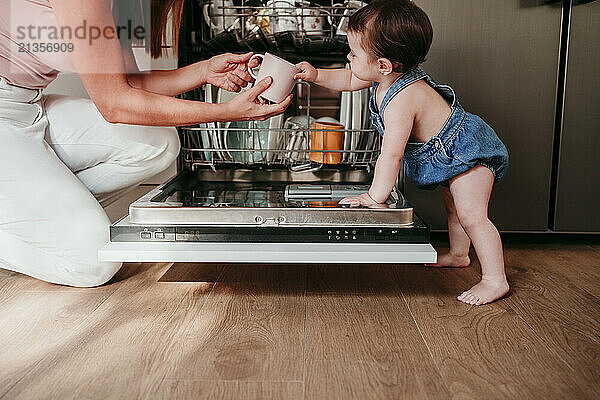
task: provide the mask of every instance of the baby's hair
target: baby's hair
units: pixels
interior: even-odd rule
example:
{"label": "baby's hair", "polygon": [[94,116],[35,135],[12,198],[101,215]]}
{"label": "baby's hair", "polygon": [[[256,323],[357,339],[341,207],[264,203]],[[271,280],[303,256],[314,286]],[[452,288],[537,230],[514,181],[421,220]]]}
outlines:
{"label": "baby's hair", "polygon": [[375,0],[354,13],[349,20],[348,31],[361,34],[361,44],[364,49],[378,58],[386,58],[394,64],[394,72],[407,72],[416,67],[425,60],[433,39],[433,31],[431,23],[425,12],[410,0]]}

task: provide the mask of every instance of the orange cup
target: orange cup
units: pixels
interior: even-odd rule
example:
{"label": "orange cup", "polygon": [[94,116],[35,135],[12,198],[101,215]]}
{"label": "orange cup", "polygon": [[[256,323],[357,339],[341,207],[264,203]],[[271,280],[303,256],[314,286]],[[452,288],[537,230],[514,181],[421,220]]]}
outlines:
{"label": "orange cup", "polygon": [[344,125],[336,123],[324,122],[315,122],[311,134],[310,154],[309,159],[314,162],[329,164],[337,164],[341,162],[342,156],[342,152],[326,152],[321,150],[343,150],[344,131],[343,133]]}

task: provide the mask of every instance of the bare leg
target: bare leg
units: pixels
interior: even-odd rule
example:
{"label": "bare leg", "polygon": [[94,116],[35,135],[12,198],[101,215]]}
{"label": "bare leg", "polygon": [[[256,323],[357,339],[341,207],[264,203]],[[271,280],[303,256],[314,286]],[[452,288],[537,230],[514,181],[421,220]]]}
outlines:
{"label": "bare leg", "polygon": [[471,263],[468,255],[471,241],[459,221],[453,197],[449,189],[444,187],[443,197],[448,216],[448,224],[450,248],[448,253],[443,254],[438,257],[438,262],[424,265],[431,267],[466,267]]}
{"label": "bare leg", "polygon": [[457,299],[463,302],[474,305],[486,304],[499,298],[508,292],[509,286],[505,275],[502,245],[499,233],[494,225],[488,218],[488,204],[494,178],[492,172],[484,166],[477,166],[452,179],[450,183],[450,187],[459,220],[465,231],[472,241],[481,264],[482,272],[482,278],[481,282],[461,294]]}

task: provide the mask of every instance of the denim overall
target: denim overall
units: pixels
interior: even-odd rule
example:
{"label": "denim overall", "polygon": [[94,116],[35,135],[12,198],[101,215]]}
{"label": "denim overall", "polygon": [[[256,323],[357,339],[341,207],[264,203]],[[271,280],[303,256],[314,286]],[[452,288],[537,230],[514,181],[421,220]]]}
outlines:
{"label": "denim overall", "polygon": [[383,98],[379,111],[376,102],[376,97],[378,82],[374,83],[369,105],[373,124],[380,134],[384,134],[384,123],[383,116],[385,109],[394,96],[411,84],[423,79],[445,99],[451,107],[451,114],[438,134],[432,137],[425,143],[407,142],[403,158],[406,166],[406,175],[413,180],[418,187],[425,189],[435,189],[439,184],[448,187],[450,179],[478,165],[483,165],[491,170],[495,177],[494,184],[506,174],[508,166],[508,153],[506,148],[492,128],[479,117],[465,111],[457,100],[455,92],[450,86],[439,84],[420,68],[415,68],[401,76],[390,88]]}

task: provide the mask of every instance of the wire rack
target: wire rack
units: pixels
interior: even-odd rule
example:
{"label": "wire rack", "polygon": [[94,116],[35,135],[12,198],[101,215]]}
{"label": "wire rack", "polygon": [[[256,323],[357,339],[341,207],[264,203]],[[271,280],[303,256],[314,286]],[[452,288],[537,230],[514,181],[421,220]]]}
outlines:
{"label": "wire rack", "polygon": [[[370,121],[363,121],[360,126],[347,129],[342,125],[331,125],[331,119],[314,119],[311,115],[311,101],[310,84],[303,82],[297,82],[296,91],[301,87],[305,88],[305,103],[297,107],[298,115],[275,116],[265,121],[237,121],[225,123],[209,123],[179,128],[181,143],[181,160],[185,168],[195,170],[199,167],[209,167],[214,168],[219,165],[268,166],[286,166],[292,171],[312,171],[321,169],[324,165],[372,169],[380,153],[382,138],[373,128]],[[316,125],[320,122],[329,123],[327,127]]]}
{"label": "wire rack", "polygon": [[273,53],[317,57],[326,55],[330,58],[344,58],[348,51],[346,31],[349,16],[359,7],[367,3],[356,0],[341,1],[323,0],[319,4],[305,0],[213,0],[201,2],[203,28],[192,33],[192,42],[213,53],[218,53],[226,49],[230,51],[269,51]]}
{"label": "wire rack", "polygon": [[[293,171],[299,171],[320,169],[324,164],[371,168],[379,155],[381,144],[379,135],[371,129],[349,130],[320,130],[312,128],[290,129],[274,129],[258,127],[252,122],[248,128],[196,127],[186,127],[182,129],[182,142],[181,155],[185,167],[194,170],[200,166],[209,166],[238,164],[246,166],[271,165],[287,166]],[[315,147],[314,142],[326,142],[324,138],[335,133],[342,133],[344,140],[353,140],[364,147],[353,149],[335,149],[323,146]]]}

